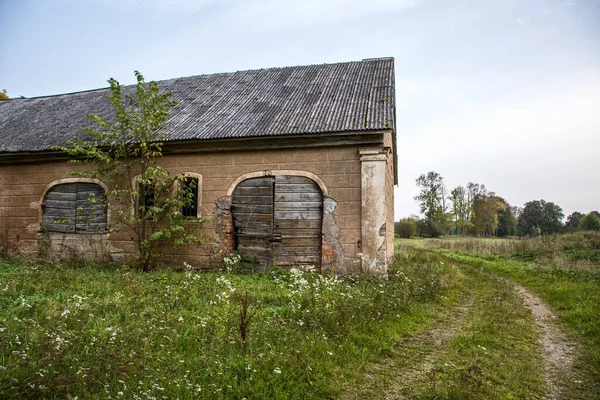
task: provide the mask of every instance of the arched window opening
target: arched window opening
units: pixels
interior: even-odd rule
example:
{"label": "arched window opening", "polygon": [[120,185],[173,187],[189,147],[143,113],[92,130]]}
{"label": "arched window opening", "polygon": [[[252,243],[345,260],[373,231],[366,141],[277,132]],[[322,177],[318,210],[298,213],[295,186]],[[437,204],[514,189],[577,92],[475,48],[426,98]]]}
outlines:
{"label": "arched window opening", "polygon": [[183,190],[183,192],[191,196],[189,205],[185,207],[181,207],[182,216],[200,218],[202,215],[202,195],[203,175],[192,172],[185,172],[178,175],[182,178],[178,182],[177,191]]}
{"label": "arched window opening", "polygon": [[185,194],[191,196],[190,202],[188,206],[182,207],[181,212],[183,216],[188,217],[198,217],[199,179],[196,177],[192,177],[188,176],[181,180],[181,188]]}
{"label": "arched window opening", "polygon": [[107,198],[104,190],[100,185],[93,183],[78,182],[53,185],[46,193],[42,205],[42,227],[45,231],[78,234],[85,234],[104,233],[107,229]]}
{"label": "arched window opening", "polygon": [[138,216],[143,217],[147,219],[152,219],[148,210],[156,205],[156,192],[153,184],[148,184],[144,185],[140,184],[139,187],[138,210]]}

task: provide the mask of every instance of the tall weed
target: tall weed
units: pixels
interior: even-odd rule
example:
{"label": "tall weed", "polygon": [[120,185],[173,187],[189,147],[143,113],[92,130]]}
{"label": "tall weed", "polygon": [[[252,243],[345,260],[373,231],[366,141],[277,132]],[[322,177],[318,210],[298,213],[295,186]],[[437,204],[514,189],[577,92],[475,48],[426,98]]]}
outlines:
{"label": "tall weed", "polygon": [[392,340],[381,332],[411,311],[411,304],[435,301],[452,281],[453,270],[436,255],[414,252],[397,258],[391,266],[388,279],[360,277],[346,278],[316,274],[309,269],[276,270],[264,275],[244,275],[165,270],[143,273],[125,269],[105,269],[94,265],[71,267],[56,263],[48,264],[0,262],[0,392],[3,398],[201,398],[334,398],[338,389],[335,382],[340,371],[352,373],[360,363],[381,353]]}
{"label": "tall weed", "polygon": [[424,240],[424,248],[451,250],[478,257],[502,256],[509,257],[523,261],[535,261],[558,268],[584,270],[598,272],[600,264],[600,232],[593,232],[579,232],[570,234],[530,238],[492,239],[465,238],[461,240],[428,239]]}

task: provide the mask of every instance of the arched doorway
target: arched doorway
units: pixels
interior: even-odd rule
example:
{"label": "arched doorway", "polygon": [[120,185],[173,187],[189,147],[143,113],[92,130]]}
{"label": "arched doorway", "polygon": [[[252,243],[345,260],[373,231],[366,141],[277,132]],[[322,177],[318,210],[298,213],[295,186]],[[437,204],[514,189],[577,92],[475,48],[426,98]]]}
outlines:
{"label": "arched doorway", "polygon": [[295,265],[314,265],[319,271],[321,258],[321,233],[323,194],[318,184],[308,177],[291,175],[277,175],[245,179],[236,186],[232,194],[232,212],[234,228],[234,249],[241,254],[245,262],[254,262],[264,269],[272,265],[277,265],[287,267]]}

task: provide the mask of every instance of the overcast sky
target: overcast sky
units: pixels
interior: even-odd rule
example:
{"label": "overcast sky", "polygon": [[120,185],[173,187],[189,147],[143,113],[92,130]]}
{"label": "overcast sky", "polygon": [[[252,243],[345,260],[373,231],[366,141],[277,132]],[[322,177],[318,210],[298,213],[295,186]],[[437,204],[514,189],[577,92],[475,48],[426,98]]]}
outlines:
{"label": "overcast sky", "polygon": [[600,1],[510,0],[489,1],[357,0],[0,0],[0,89],[6,89],[10,97],[29,97],[105,87],[110,76],[125,84],[134,82],[133,70],[140,70],[148,80],[259,68],[357,60],[390,56],[395,57],[399,185],[396,189],[396,219],[417,212],[415,177],[432,169],[443,175],[449,188],[472,181],[482,183],[513,205],[521,206],[527,201],[539,199],[556,202],[567,214],[600,209]]}

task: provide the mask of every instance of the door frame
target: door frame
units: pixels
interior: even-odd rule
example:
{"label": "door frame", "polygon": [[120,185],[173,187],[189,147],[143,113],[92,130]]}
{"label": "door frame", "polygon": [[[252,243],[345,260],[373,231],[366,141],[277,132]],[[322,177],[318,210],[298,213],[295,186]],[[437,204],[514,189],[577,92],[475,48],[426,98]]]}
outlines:
{"label": "door frame", "polygon": [[[320,189],[322,198],[321,205],[321,223],[325,217],[324,202],[328,195],[328,190],[322,179],[313,173],[307,171],[297,170],[265,170],[247,173],[240,176],[233,181],[228,188],[226,197],[229,208],[227,217],[230,222],[225,224],[231,228],[224,230],[217,229],[221,244],[217,246],[219,254],[222,254],[224,250],[231,254],[235,245],[236,235],[234,231],[234,224],[232,212],[230,208],[234,190],[239,184],[248,179],[264,177],[274,177],[282,175],[304,177],[312,180]],[[323,241],[320,246],[321,250],[321,256],[319,262],[318,269],[321,270],[323,266]],[[322,230],[321,232],[321,240],[324,240]]]}
{"label": "door frame", "polygon": [[320,188],[323,196],[328,196],[328,190],[323,180],[316,175],[312,173],[307,171],[295,170],[265,170],[263,171],[259,171],[247,173],[240,176],[233,181],[229,187],[227,191],[227,196],[232,196],[233,192],[239,183],[245,180],[253,178],[269,176],[288,175],[302,176],[308,178],[312,179]]}

